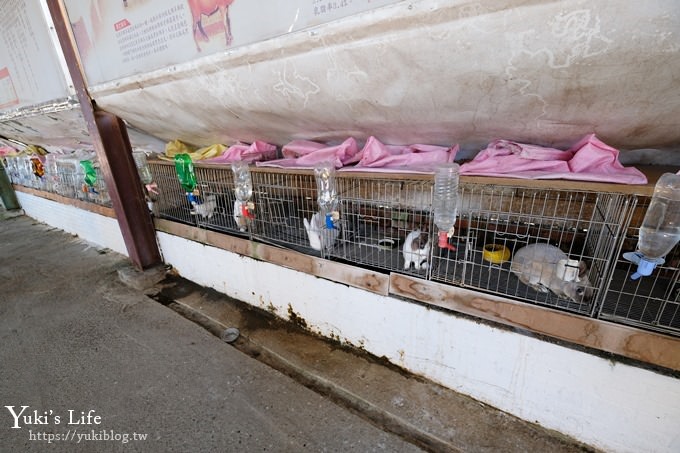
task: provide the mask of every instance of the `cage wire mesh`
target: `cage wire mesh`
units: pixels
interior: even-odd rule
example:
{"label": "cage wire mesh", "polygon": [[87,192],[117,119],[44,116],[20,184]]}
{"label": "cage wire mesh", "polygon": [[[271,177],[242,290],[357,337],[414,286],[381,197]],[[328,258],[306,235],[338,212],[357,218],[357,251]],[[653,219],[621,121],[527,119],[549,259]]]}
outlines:
{"label": "cage wire mesh", "polygon": [[4,165],[8,176],[13,184],[23,185],[23,171],[18,156],[6,156],[4,159]]}
{"label": "cage wire mesh", "polygon": [[95,176],[94,181],[91,185],[85,182],[84,176],[82,172],[79,176],[80,190],[84,195],[82,198],[87,201],[104,206],[111,206],[111,200],[103,176],[102,169],[95,165]]}
{"label": "cage wire mesh", "polygon": [[205,165],[195,165],[195,171],[197,184],[202,200],[202,204],[194,206],[193,210],[199,227],[240,235],[247,234],[247,230],[238,217],[240,210],[234,191],[234,175],[231,167],[203,164]]}
{"label": "cage wire mesh", "polygon": [[15,168],[15,173],[17,177],[17,184],[40,190],[46,190],[47,186],[47,181],[44,175],[44,168],[45,157],[36,155],[20,155],[12,158]]}
{"label": "cage wire mesh", "polygon": [[329,248],[333,245],[332,240],[328,240],[328,247],[314,248],[303,219],[309,222],[318,211],[316,183],[313,170],[284,170],[268,168],[252,168],[251,174],[255,215],[252,221],[253,229],[252,233],[253,237],[261,241],[283,246],[299,251],[319,256],[327,256]]}
{"label": "cage wire mesh", "polygon": [[432,197],[433,180],[431,176],[414,176],[410,179],[402,177],[398,178],[372,175],[371,176],[342,174],[338,179],[339,196],[341,207],[340,220],[341,230],[336,245],[330,254],[333,258],[351,263],[357,263],[370,268],[405,273],[427,278],[431,261],[431,250],[433,242]]}
{"label": "cage wire mesh", "polygon": [[45,156],[29,156],[30,164],[30,170],[32,174],[32,187],[36,189],[46,191],[48,186],[48,182],[45,174]]}
{"label": "cage wire mesh", "polygon": [[56,168],[55,189],[56,193],[67,198],[79,198],[81,193],[79,181],[80,179],[80,174],[78,166],[78,162],[73,159],[63,157],[58,159],[57,159],[55,167]]}
{"label": "cage wire mesh", "polygon": [[680,244],[676,245],[665,258],[664,264],[657,266],[651,275],[634,280],[630,279],[637,269],[637,265],[623,258],[623,253],[636,251],[640,228],[651,199],[650,197],[636,197],[635,207],[630,211],[619,246],[615,249],[613,258],[614,264],[611,269],[600,313],[601,318],[668,333],[680,334]]}
{"label": "cage wire mesh", "polygon": [[188,199],[184,190],[181,186],[176,172],[174,163],[159,160],[149,159],[148,166],[152,176],[153,182],[156,182],[158,194],[152,194],[153,206],[153,211],[154,215],[160,218],[195,226],[197,225],[197,219],[196,215],[192,214],[192,207]]}
{"label": "cage wire mesh", "polygon": [[[251,234],[253,239],[313,255],[358,265],[365,268],[397,272],[511,298],[516,300],[675,334],[680,333],[680,246],[676,246],[651,276],[632,281],[630,277],[636,266],[622,258],[623,253],[635,250],[641,222],[649,202],[648,198],[622,194],[575,190],[531,188],[520,185],[461,183],[459,189],[458,219],[453,237],[448,241],[454,250],[438,248],[432,212],[433,182],[431,176],[338,174],[336,178],[340,211],[336,232],[322,231],[321,247],[315,247],[310,238],[309,224],[319,212],[314,171],[251,167],[250,172],[253,188],[254,217],[247,233],[241,232],[234,215],[234,176],[231,168],[196,165],[197,188],[204,203],[212,203],[212,215],[204,215],[192,208],[178,180],[173,163],[150,159],[149,166],[160,193],[156,198],[155,211],[159,217],[229,233]],[[554,245],[570,260],[584,263],[587,269],[579,284],[587,287],[592,297],[583,299],[560,295],[548,287],[541,292],[519,280],[518,269],[511,270],[513,256],[519,249],[534,243]],[[404,251],[409,234],[418,229],[423,233],[417,254],[407,261]],[[545,271],[549,276],[554,270],[547,266]],[[413,264],[416,256],[420,269]]]}
{"label": "cage wire mesh", "polygon": [[[457,238],[458,246],[456,251],[436,250],[433,259],[432,279],[538,304],[589,315],[593,313],[609,266],[611,253],[619,237],[627,200],[624,195],[552,189],[551,190],[495,185],[461,184]],[[556,272],[555,266],[532,264],[511,269],[512,258],[518,250],[533,243],[548,244],[558,248],[568,259],[584,263],[588,270],[579,282],[569,282],[585,289],[587,297],[570,297],[561,292],[553,279]],[[520,274],[527,280],[533,274],[542,284],[542,292],[520,281]]]}
{"label": "cage wire mesh", "polygon": [[7,173],[13,184],[21,185],[27,187],[44,190],[44,184],[41,178],[36,175],[34,169],[34,164],[31,159],[33,158],[38,159],[40,158],[30,155],[23,155],[11,156],[6,156],[4,160]]}

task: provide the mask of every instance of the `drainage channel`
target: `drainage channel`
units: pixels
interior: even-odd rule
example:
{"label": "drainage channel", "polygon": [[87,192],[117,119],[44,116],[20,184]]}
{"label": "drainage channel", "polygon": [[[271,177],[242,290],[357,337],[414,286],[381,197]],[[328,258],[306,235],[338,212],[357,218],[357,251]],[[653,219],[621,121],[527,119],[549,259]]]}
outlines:
{"label": "drainage channel", "polygon": [[421,429],[404,419],[383,410],[364,398],[336,384],[309,371],[263,345],[257,343],[241,333],[237,327],[225,325],[194,308],[179,301],[167,294],[162,290],[154,294],[147,294],[150,298],[171,309],[185,318],[201,327],[243,353],[286,375],[302,385],[360,416],[381,429],[391,433],[429,452],[461,452],[461,450],[450,443]]}

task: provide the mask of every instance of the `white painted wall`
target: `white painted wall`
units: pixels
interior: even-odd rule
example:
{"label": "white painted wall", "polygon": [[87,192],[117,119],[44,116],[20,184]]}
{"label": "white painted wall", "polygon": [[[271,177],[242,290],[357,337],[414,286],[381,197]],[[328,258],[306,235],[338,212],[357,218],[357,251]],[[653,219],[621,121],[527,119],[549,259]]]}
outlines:
{"label": "white painted wall", "polygon": [[117,220],[112,218],[29,194],[17,192],[17,197],[25,214],[39,221],[63,230],[69,233],[74,234],[87,241],[102,247],[108,248],[124,255],[128,256],[125,244]]}
{"label": "white painted wall", "polygon": [[397,365],[524,419],[567,434],[593,446],[609,451],[624,452],[680,452],[680,380],[532,338],[395,298],[381,296],[167,234],[158,232],[159,242],[165,261],[172,265],[186,278],[262,308],[274,307],[279,316],[287,318],[289,305],[295,313],[304,318],[310,328],[325,336],[337,336],[378,356],[384,356]]}

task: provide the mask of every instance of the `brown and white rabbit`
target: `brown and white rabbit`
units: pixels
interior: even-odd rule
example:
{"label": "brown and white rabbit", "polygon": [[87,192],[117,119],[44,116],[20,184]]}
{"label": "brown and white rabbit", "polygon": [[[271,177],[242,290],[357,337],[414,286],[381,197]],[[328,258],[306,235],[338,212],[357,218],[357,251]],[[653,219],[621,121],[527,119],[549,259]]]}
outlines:
{"label": "brown and white rabbit", "polygon": [[412,263],[416,270],[427,269],[428,265],[428,260],[430,249],[430,245],[429,234],[422,232],[418,228],[407,235],[403,245],[404,269],[410,269]]}
{"label": "brown and white rabbit", "polygon": [[[593,296],[593,289],[588,277],[586,264],[582,261],[569,260],[568,256],[557,247],[544,243],[536,243],[525,246],[516,251],[513,257],[510,269],[516,274],[521,282],[540,292],[551,292],[559,297],[566,298],[578,303],[587,303],[591,301]],[[578,263],[578,272],[569,272],[571,263]]]}

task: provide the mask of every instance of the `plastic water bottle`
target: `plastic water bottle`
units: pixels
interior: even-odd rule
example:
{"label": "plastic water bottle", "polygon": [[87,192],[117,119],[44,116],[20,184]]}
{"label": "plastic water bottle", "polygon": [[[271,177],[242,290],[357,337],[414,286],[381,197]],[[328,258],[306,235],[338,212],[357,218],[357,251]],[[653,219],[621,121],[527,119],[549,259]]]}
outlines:
{"label": "plastic water bottle", "polygon": [[459,165],[454,163],[449,163],[441,166],[436,169],[434,180],[434,222],[439,230],[438,241],[439,248],[456,249],[448,243],[448,239],[452,236],[457,214],[459,175]]}
{"label": "plastic water bottle", "polygon": [[664,173],[656,184],[653,196],[642,223],[640,230],[640,235],[637,254],[639,259],[637,271],[630,277],[635,280],[642,276],[650,276],[656,265],[664,263],[663,257],[670,252],[680,239],[680,175],[671,173]]}
{"label": "plastic water bottle", "polygon": [[235,196],[238,201],[244,203],[249,201],[252,196],[253,191],[253,187],[250,175],[249,166],[247,162],[241,161],[236,161],[232,163],[232,170],[234,174],[234,178]]}
{"label": "plastic water bottle", "polygon": [[132,154],[134,162],[139,174],[141,182],[145,185],[151,184],[153,180],[152,174],[148,165],[147,156],[145,152],[141,150],[135,150]]}
{"label": "plastic water bottle", "polygon": [[317,200],[320,212],[324,220],[326,228],[331,229],[337,229],[335,223],[339,218],[339,205],[338,194],[335,175],[335,167],[333,163],[329,162],[325,162],[318,164],[315,168],[315,173],[317,185]]}

